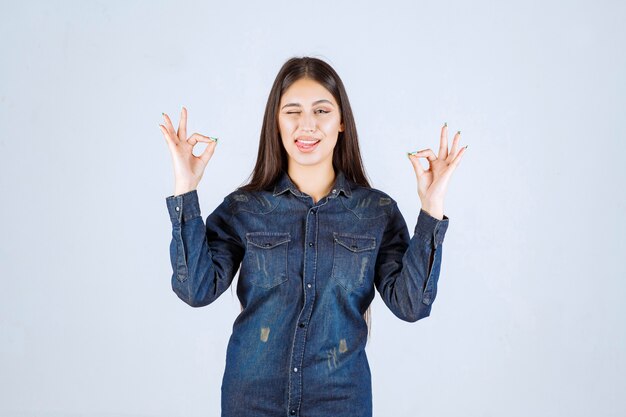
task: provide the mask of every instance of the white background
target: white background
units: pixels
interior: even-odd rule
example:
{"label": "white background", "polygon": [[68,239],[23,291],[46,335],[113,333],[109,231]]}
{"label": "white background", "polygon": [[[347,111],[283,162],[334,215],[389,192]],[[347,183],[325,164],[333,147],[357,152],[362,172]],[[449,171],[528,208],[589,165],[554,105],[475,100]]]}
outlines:
{"label": "white background", "polygon": [[38,417],[219,416],[221,381],[228,338],[240,307],[233,287],[205,309],[192,309],[171,292],[169,246],[172,231],[164,198],[174,192],[172,160],[158,125],[165,111],[177,122],[182,104],[189,109],[189,130],[221,138],[198,190],[203,218],[249,175],[254,165],[266,99],[279,67],[291,56],[311,55],[328,61],[342,77],[354,111],[365,165],[373,186],[396,198],[412,232],[420,208],[415,175],[405,152],[425,148],[438,149],[439,128],[446,121],[469,147],[450,184],[444,208],[451,222],[445,240],[438,294],[430,317],[411,324],[394,317],[377,294],[372,306],[372,332],[367,348],[373,378],[374,416],[625,416],[625,222],[625,6],[619,1],[477,1],[295,2],[3,1],[0,31],[0,168],[2,235],[0,247],[0,415]]}

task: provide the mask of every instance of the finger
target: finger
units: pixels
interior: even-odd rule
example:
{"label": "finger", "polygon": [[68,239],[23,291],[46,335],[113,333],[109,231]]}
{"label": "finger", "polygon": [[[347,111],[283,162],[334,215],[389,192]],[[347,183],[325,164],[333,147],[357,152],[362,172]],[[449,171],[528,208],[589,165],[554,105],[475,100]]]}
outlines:
{"label": "finger", "polygon": [[186,141],[192,145],[194,145],[199,142],[208,143],[217,143],[217,138],[214,138],[202,135],[198,133],[194,133],[194,134],[190,136]]}
{"label": "finger", "polygon": [[452,147],[446,159],[446,162],[450,163],[455,157],[457,154],[458,145],[460,138],[461,132],[459,131],[458,130],[453,139],[453,142]]}
{"label": "finger", "polygon": [[162,113],[165,120],[164,124],[167,129],[168,132],[172,138],[176,143],[180,142],[180,138],[177,135],[175,131],[171,121],[169,117],[166,113]]}
{"label": "finger", "polygon": [[171,138],[169,133],[165,127],[164,125],[159,124],[159,128],[163,134],[168,145],[174,145],[175,143],[173,139]]}
{"label": "finger", "polygon": [[462,157],[464,154],[468,146],[468,144],[460,149],[458,153],[450,165],[450,166],[452,169],[453,170],[460,164]]}
{"label": "finger", "polygon": [[187,138],[187,133],[186,135],[187,127],[187,111],[185,107],[183,106],[182,108],[181,115],[177,132],[177,136],[180,138]]}
{"label": "finger", "polygon": [[417,151],[411,156],[414,156],[426,158],[430,161],[435,161],[437,158],[433,151],[430,148],[419,151]]}
{"label": "finger", "polygon": [[441,130],[440,141],[440,146],[438,154],[438,158],[442,159],[446,159],[448,155],[448,151],[447,138],[448,132],[447,121],[442,128]]}

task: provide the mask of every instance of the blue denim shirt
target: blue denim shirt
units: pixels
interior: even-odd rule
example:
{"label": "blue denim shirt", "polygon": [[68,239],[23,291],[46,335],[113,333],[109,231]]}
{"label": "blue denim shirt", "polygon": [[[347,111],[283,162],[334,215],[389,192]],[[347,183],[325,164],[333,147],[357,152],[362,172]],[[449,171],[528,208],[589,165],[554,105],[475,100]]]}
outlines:
{"label": "blue denim shirt", "polygon": [[239,269],[236,292],[244,310],[236,317],[228,344],[221,393],[222,417],[259,416],[351,417],[372,415],[371,375],[365,350],[367,326],[363,316],[377,290],[387,307],[401,320],[413,322],[429,316],[436,296],[442,256],[442,244],[450,219],[439,220],[420,209],[412,237],[394,199],[380,190],[360,186],[347,179],[342,171],[338,169],[332,191],[316,203],[311,196],[300,191],[284,170],[272,191],[254,192],[232,191],[203,223],[196,190],[165,198],[172,225],[170,255],[173,272],[171,283],[175,294],[189,306],[200,307],[212,303],[229,287]]}

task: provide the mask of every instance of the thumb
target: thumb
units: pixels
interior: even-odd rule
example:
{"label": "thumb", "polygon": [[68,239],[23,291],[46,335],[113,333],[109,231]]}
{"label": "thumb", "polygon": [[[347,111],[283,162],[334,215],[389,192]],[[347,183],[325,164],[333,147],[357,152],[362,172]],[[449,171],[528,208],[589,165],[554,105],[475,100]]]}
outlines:
{"label": "thumb", "polygon": [[206,147],[199,157],[203,162],[205,166],[207,165],[213,154],[217,146],[217,142],[210,141],[211,143],[207,146]]}
{"label": "thumb", "polygon": [[408,157],[411,163],[412,164],[418,178],[419,179],[423,175],[425,171],[418,159],[421,157],[411,153],[407,153]]}

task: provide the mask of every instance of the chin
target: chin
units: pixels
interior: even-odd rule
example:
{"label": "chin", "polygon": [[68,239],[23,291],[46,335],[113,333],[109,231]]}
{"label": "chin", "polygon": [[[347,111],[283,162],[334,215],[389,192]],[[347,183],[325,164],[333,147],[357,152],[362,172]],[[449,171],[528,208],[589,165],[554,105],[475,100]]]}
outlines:
{"label": "chin", "polygon": [[290,159],[294,162],[300,165],[305,166],[310,166],[317,165],[328,159],[332,160],[332,153],[328,155],[298,155],[297,150],[295,154],[289,155]]}
{"label": "chin", "polygon": [[293,162],[297,163],[298,165],[307,166],[311,166],[319,164],[323,159],[324,158],[305,158],[296,156],[291,158]]}

